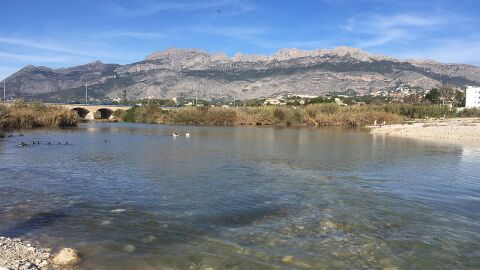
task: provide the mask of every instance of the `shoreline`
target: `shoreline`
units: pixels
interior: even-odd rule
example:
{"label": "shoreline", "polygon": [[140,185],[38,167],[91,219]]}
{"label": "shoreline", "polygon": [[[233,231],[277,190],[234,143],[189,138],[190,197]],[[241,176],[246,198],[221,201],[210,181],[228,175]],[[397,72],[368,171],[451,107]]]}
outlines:
{"label": "shoreline", "polygon": [[44,269],[48,269],[51,264],[52,255],[51,254],[51,249],[47,248],[39,248],[27,241],[25,241],[19,238],[0,237],[0,269],[38,269],[36,270]]}
{"label": "shoreline", "polygon": [[38,242],[34,245],[29,241],[23,240],[20,238],[13,238],[0,236],[0,270],[37,270],[57,268],[66,269],[71,269],[80,262],[80,259],[77,250],[70,248],[62,248],[55,254],[51,253],[52,249],[39,247]]}
{"label": "shoreline", "polygon": [[370,134],[374,135],[389,136],[405,138],[409,138],[425,140],[439,142],[443,142],[459,144],[471,144],[480,145],[480,118],[448,118],[450,119],[428,120],[420,120],[407,124],[397,124],[381,126],[369,126],[366,128],[370,128]]}

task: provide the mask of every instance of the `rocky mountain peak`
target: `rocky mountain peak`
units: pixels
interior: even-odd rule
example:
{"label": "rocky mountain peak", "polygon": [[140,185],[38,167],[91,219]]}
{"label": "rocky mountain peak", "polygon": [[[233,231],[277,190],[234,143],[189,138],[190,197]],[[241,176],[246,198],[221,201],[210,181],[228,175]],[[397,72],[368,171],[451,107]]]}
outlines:
{"label": "rocky mountain peak", "polygon": [[151,54],[145,57],[145,61],[149,61],[161,59],[189,59],[197,57],[207,57],[211,56],[207,53],[198,49],[178,48],[169,48],[162,51],[158,51]]}
{"label": "rocky mountain peak", "polygon": [[26,66],[20,70],[20,72],[24,72],[41,71],[45,71],[49,70],[47,71],[53,70],[47,67],[43,66],[26,65],[28,66]]}
{"label": "rocky mountain peak", "polygon": [[348,47],[344,46],[339,46],[330,50],[330,54],[333,54],[341,57],[348,56],[349,56],[356,59],[366,61],[370,60],[373,56],[357,48]]}

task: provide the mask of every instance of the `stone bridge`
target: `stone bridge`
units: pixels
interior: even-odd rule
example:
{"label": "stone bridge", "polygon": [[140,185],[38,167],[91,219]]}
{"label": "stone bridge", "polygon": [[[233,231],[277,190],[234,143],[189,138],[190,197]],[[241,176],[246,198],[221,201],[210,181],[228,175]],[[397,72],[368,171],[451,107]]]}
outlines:
{"label": "stone bridge", "polygon": [[102,119],[111,120],[115,120],[115,115],[113,114],[117,111],[126,111],[133,107],[129,106],[125,106],[105,105],[91,105],[71,104],[66,105],[60,105],[67,109],[72,110],[77,112],[79,116],[83,119],[90,120]]}

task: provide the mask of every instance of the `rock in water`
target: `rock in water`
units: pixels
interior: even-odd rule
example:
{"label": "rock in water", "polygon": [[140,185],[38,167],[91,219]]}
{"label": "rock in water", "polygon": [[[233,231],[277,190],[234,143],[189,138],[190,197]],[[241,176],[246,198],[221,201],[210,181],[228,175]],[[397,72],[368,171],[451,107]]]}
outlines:
{"label": "rock in water", "polygon": [[136,248],[134,248],[136,247],[130,244],[127,245],[125,245],[123,249],[124,251],[129,253],[134,252]]}
{"label": "rock in water", "polygon": [[63,248],[55,255],[52,261],[54,264],[60,266],[75,265],[79,263],[80,259],[76,250],[71,248]]}
{"label": "rock in water", "polygon": [[289,255],[288,255],[284,257],[283,256],[282,261],[284,263],[292,263],[294,258],[293,256]]}

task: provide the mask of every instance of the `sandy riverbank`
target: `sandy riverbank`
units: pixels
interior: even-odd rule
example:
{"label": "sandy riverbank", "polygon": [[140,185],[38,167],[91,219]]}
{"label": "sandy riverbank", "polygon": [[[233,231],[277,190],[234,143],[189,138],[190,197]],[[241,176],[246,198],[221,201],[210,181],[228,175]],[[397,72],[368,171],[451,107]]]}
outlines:
{"label": "sandy riverbank", "polygon": [[383,135],[421,139],[436,141],[442,141],[456,143],[480,144],[480,118],[455,118],[453,119],[429,120],[416,121],[408,124],[399,124],[380,126],[374,127],[370,126],[370,133],[374,135]]}

